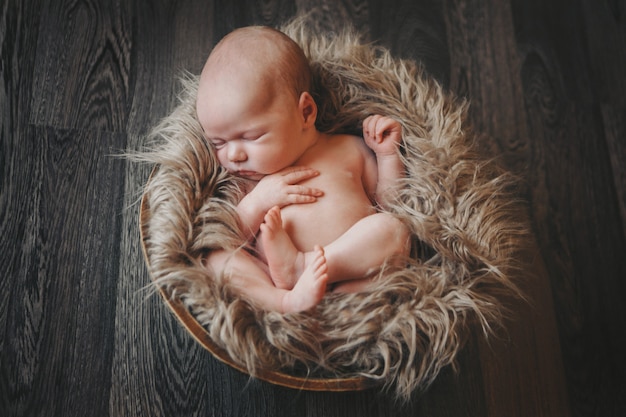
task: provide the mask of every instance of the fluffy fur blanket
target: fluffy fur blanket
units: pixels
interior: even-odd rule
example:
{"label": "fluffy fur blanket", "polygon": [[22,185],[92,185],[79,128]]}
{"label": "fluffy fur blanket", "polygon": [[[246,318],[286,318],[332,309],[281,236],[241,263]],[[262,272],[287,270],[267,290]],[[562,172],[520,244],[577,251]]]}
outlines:
{"label": "fluffy fur blanket", "polygon": [[204,254],[216,248],[238,249],[245,245],[234,208],[242,194],[238,180],[220,168],[212,149],[204,142],[195,113],[197,77],[185,78],[179,106],[154,129],[153,142],[141,158],[157,165],[144,191],[143,241],[152,278],[169,296],[181,299],[212,339],[236,364],[254,376],[267,370],[319,378],[362,377],[393,389],[399,397],[408,398],[414,390],[427,387],[443,367],[452,364],[469,330],[476,329],[488,335],[503,318],[502,296],[517,289],[511,279],[526,231],[514,193],[514,179],[493,162],[475,152],[475,135],[466,124],[466,104],[448,93],[413,62],[394,58],[385,48],[364,43],[353,31],[323,35],[308,23],[298,19],[281,28],[304,48],[314,70],[319,111],[318,129],[327,132],[359,132],[362,119],[377,112],[401,120],[404,134],[402,152],[408,174],[391,212],[405,223],[413,234],[413,262],[404,269],[381,269],[376,285],[368,292],[346,295],[329,294],[314,311],[286,315],[263,311],[238,295],[222,277],[210,275],[200,262]]}

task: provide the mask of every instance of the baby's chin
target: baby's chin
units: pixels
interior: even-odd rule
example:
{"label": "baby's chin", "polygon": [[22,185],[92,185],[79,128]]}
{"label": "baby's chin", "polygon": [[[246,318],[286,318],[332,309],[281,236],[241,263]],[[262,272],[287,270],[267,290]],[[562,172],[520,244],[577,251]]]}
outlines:
{"label": "baby's chin", "polygon": [[239,170],[241,171],[238,171],[230,172],[234,175],[238,177],[253,181],[258,181],[264,177],[266,175],[253,171]]}

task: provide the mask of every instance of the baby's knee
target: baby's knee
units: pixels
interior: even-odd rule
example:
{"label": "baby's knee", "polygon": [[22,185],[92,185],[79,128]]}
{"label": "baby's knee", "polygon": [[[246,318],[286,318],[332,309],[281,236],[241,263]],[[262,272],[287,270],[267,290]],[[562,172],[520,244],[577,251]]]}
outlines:
{"label": "baby's knee", "polygon": [[404,223],[394,216],[388,213],[378,213],[380,225],[379,226],[383,231],[383,235],[387,243],[390,247],[394,248],[397,253],[408,253],[410,246],[410,234],[408,229]]}

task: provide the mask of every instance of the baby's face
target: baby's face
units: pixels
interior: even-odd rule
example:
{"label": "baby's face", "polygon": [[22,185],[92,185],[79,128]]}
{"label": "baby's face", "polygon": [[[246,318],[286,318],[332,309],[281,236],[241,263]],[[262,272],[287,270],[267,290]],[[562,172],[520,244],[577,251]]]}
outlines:
{"label": "baby's face", "polygon": [[303,123],[296,98],[286,91],[275,91],[278,89],[264,87],[259,78],[253,75],[229,74],[218,79],[202,79],[198,90],[197,114],[207,140],[214,146],[220,164],[233,174],[253,180],[260,180],[263,176],[275,173],[293,164],[304,151],[299,146]]}

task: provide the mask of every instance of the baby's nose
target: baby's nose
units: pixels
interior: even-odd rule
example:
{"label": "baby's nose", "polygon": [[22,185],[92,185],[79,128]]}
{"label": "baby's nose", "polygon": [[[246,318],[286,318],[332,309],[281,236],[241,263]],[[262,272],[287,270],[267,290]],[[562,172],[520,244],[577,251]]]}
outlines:
{"label": "baby's nose", "polygon": [[243,148],[234,144],[233,143],[230,147],[229,145],[229,150],[228,157],[231,162],[242,162],[246,160],[247,158],[246,154]]}

